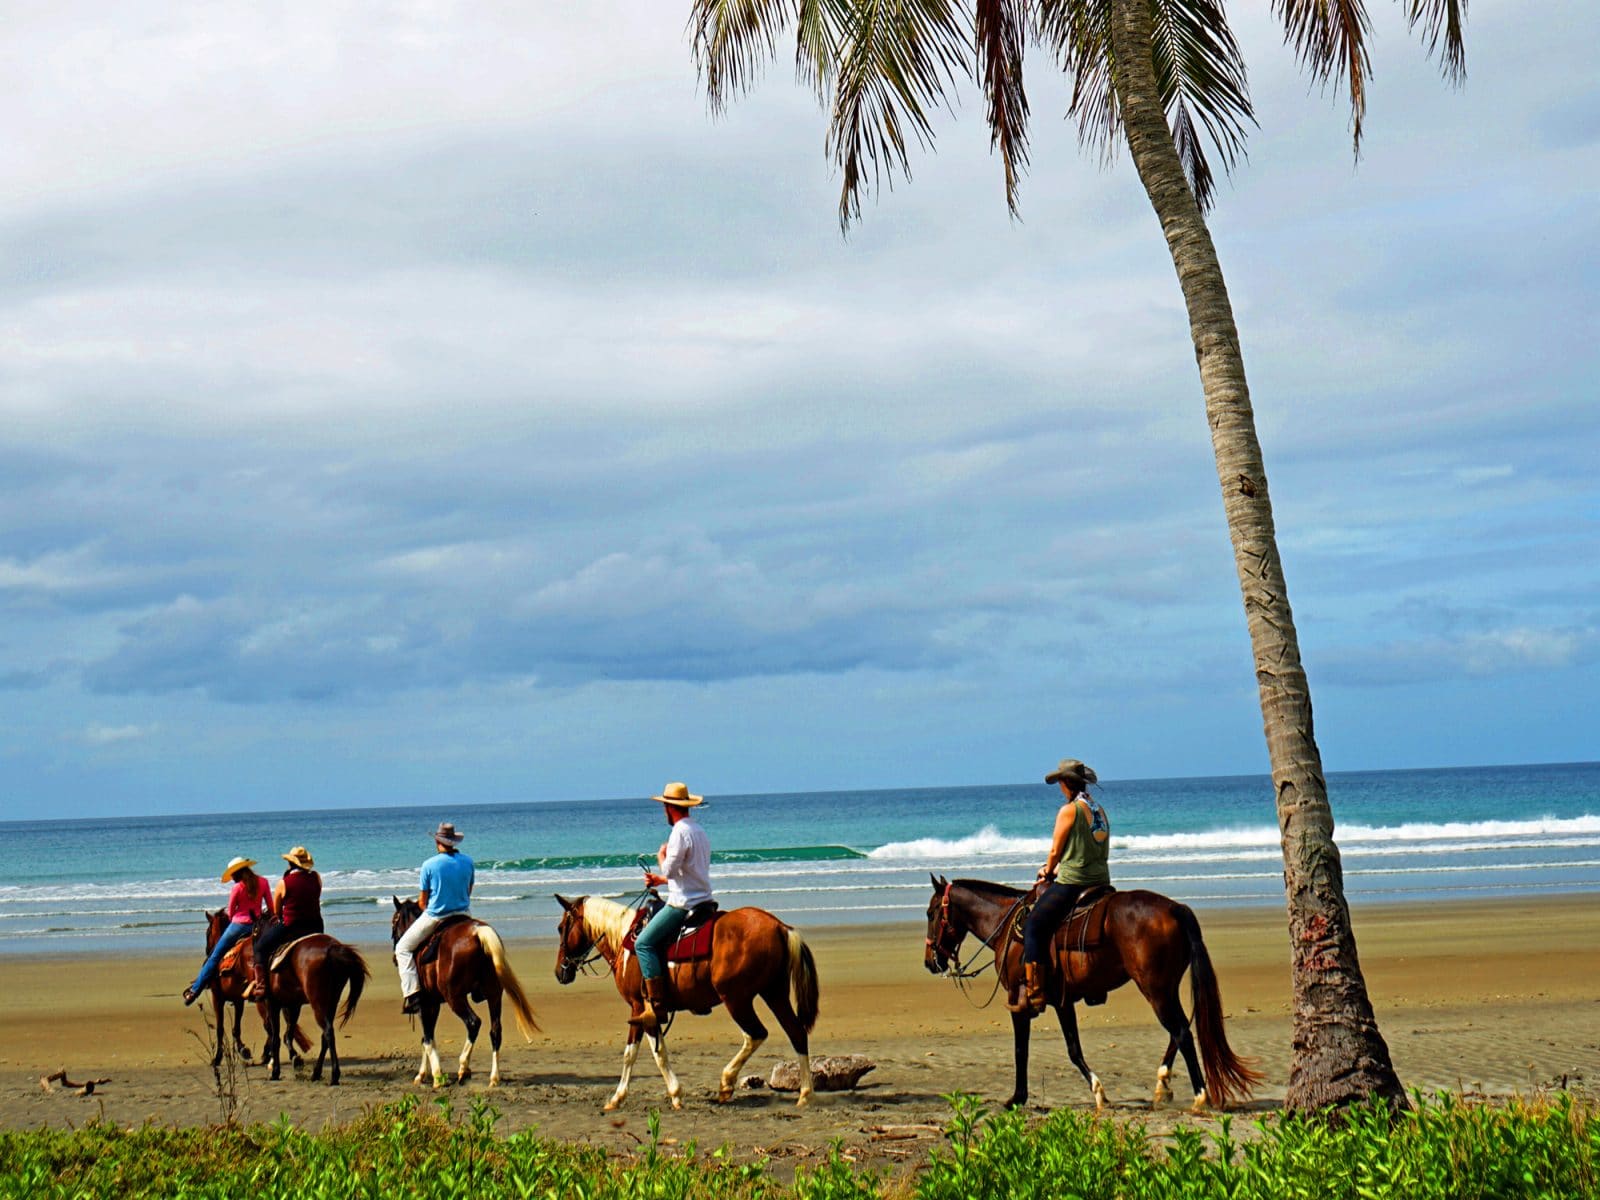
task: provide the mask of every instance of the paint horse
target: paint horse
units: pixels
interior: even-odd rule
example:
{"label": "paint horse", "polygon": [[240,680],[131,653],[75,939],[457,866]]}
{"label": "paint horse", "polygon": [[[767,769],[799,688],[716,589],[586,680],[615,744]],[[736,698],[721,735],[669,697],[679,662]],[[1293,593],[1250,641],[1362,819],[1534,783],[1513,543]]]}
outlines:
{"label": "paint horse", "polygon": [[[818,980],[812,953],[798,932],[762,909],[747,906],[714,916],[708,957],[674,964],[668,952],[671,1007],[703,1015],[722,1003],[743,1033],[743,1044],[721,1073],[717,1102],[731,1102],[738,1072],[769,1035],[757,1014],[753,1002],[760,996],[780,1024],[798,1056],[802,1073],[798,1104],[807,1105],[813,1088],[807,1039],[818,1015]],[[559,983],[571,984],[581,966],[596,956],[603,958],[613,974],[617,988],[637,1019],[643,1012],[643,980],[628,940],[642,911],[601,897],[557,897],[564,911],[559,928],[556,974]],[[641,1035],[647,1038],[673,1108],[681,1109],[681,1084],[671,1068],[665,1046],[665,1027],[650,1033],[630,1023],[624,1049],[622,1073],[614,1095],[603,1105],[606,1112],[617,1109],[626,1098]]]}
{"label": "paint horse", "polygon": [[[1151,891],[1115,891],[1076,909],[1058,930],[1045,972],[1047,995],[1061,1025],[1069,1057],[1089,1085],[1098,1111],[1106,1102],[1103,1085],[1086,1064],[1080,1044],[1074,1005],[1080,998],[1093,1005],[1130,980],[1137,985],[1170,1037],[1157,1076],[1153,1105],[1172,1097],[1168,1082],[1174,1057],[1181,1050],[1195,1094],[1194,1111],[1248,1097],[1262,1077],[1251,1065],[1236,1056],[1227,1042],[1218,983],[1196,918],[1190,908]],[[924,965],[931,973],[944,974],[956,958],[961,941],[970,933],[993,951],[1001,988],[1015,989],[1022,979],[1020,924],[1026,893],[1000,884],[932,876],[933,895],[928,907]],[[1009,1107],[1026,1103],[1031,1013],[1012,1013],[1016,1083]],[[1194,1032],[1180,1000],[1179,984],[1186,970],[1190,977]]]}
{"label": "paint horse", "polygon": [[[241,1039],[241,1021],[245,1002],[244,995],[249,983],[253,938],[251,934],[237,943],[223,959],[210,990],[216,1019],[216,1042],[211,1066],[218,1067],[224,1054],[224,1016],[226,1007],[231,1004],[233,1011],[233,1046],[240,1059],[249,1062],[252,1053]],[[206,911],[207,927],[205,949],[208,956],[231,919],[226,910]],[[309,1050],[310,1039],[294,1023],[290,1023],[291,1056],[298,1062],[295,1052]],[[268,1010],[264,1001],[258,1001],[256,1007],[265,1029],[270,1035]]]}
{"label": "paint horse", "polygon": [[[300,1009],[308,1004],[322,1036],[319,1053],[310,1080],[320,1081],[325,1061],[331,1057],[329,1085],[334,1087],[340,1083],[340,1065],[334,1030],[336,1010],[340,1028],[345,1026],[355,1010],[371,972],[358,951],[323,932],[296,939],[275,953],[265,981],[268,1041],[263,1060],[270,1062],[272,1081],[280,1078],[280,1019],[286,1018],[289,1030],[297,1029]],[[349,992],[341,1010],[338,1001],[348,985]]]}
{"label": "paint horse", "polygon": [[[471,1078],[470,1058],[483,1023],[471,1006],[471,999],[487,1003],[491,1046],[490,1087],[500,1083],[499,1055],[502,1039],[502,996],[510,998],[519,1027],[528,1041],[539,1028],[532,1009],[508,961],[502,941],[494,929],[486,923],[464,915],[458,920],[448,920],[419,950],[417,957],[423,1033],[423,1056],[415,1082],[419,1084],[430,1079],[436,1089],[446,1082],[434,1042],[436,1023],[441,1007],[448,1006],[465,1024],[467,1037],[458,1062],[458,1083]],[[391,934],[395,944],[422,913],[416,900],[395,898]]]}

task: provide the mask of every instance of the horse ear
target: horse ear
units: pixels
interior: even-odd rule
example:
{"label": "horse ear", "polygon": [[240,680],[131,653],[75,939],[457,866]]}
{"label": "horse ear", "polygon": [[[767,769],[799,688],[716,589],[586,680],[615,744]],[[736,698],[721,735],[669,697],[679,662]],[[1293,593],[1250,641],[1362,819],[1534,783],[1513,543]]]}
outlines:
{"label": "horse ear", "polygon": [[400,899],[392,894],[392,898],[395,910],[398,911],[402,909],[403,905]]}
{"label": "horse ear", "polygon": [[573,907],[573,902],[560,894],[555,892],[554,897],[563,909],[570,912]]}

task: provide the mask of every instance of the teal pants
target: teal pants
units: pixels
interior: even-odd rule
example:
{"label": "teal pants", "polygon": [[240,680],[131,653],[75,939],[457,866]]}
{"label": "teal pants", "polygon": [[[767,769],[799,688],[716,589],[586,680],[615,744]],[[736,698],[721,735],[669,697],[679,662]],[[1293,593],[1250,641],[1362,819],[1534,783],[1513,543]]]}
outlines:
{"label": "teal pants", "polygon": [[665,953],[682,929],[689,914],[689,910],[667,904],[651,919],[637,937],[635,944],[635,950],[644,980],[666,975]]}

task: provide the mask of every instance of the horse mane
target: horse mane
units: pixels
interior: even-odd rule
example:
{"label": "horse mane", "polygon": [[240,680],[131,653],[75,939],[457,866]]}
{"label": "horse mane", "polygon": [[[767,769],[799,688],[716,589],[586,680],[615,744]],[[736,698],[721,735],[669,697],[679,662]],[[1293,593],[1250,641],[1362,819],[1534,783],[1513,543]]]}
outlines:
{"label": "horse mane", "polygon": [[600,896],[591,896],[584,899],[582,915],[586,931],[593,940],[605,940],[613,951],[620,949],[623,941],[632,926],[636,910],[630,907]]}
{"label": "horse mane", "polygon": [[953,886],[957,886],[979,893],[999,897],[1007,900],[1014,899],[1024,894],[1024,890],[989,881],[969,879],[958,879],[951,882]]}

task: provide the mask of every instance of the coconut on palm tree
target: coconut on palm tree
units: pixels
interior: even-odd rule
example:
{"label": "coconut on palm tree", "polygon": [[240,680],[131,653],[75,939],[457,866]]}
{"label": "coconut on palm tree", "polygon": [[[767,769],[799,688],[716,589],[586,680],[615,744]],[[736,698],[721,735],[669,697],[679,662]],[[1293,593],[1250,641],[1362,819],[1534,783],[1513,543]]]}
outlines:
{"label": "coconut on palm tree", "polygon": [[[987,121],[1003,167],[1006,202],[1016,212],[1019,180],[1027,161],[1028,100],[1023,82],[1024,51],[1030,43],[1049,49],[1073,79],[1070,112],[1087,144],[1106,150],[1124,141],[1161,224],[1185,299],[1253,652],[1281,833],[1291,945],[1294,1022],[1288,1107],[1315,1108],[1382,1096],[1403,1104],[1404,1094],[1374,1015],[1358,961],[1303,666],[1276,542],[1270,499],[1232,309],[1213,241],[1202,216],[1215,196],[1208,149],[1231,169],[1253,118],[1242,57],[1221,0],[690,0],[694,52],[714,109],[741,93],[788,33],[794,33],[798,71],[829,109],[828,150],[842,169],[840,220],[845,225],[859,216],[861,196],[886,172],[907,171],[910,139],[932,143],[931,115],[961,75],[976,79],[984,95]],[[1358,150],[1364,117],[1370,28],[1363,0],[1272,0],[1288,40],[1313,78],[1347,87]],[[1462,76],[1465,0],[1400,0],[1410,23],[1454,80]]]}

